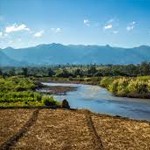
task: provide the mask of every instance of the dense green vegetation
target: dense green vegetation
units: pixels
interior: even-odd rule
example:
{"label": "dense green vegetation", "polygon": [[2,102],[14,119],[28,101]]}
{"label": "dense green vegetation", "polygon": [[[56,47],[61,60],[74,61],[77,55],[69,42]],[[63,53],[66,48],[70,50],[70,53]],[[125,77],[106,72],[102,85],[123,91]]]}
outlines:
{"label": "dense green vegetation", "polygon": [[14,76],[23,75],[27,77],[29,76],[40,77],[56,77],[61,78],[59,77],[66,78],[74,78],[91,77],[95,77],[114,76],[123,76],[134,77],[139,76],[150,75],[150,63],[146,62],[141,63],[143,64],[135,65],[132,64],[128,65],[60,65],[54,66],[36,67],[1,67],[0,70],[0,75],[7,76]]}
{"label": "dense green vegetation", "polygon": [[49,81],[54,80],[59,82],[63,81],[76,82],[92,84],[96,84],[106,88],[115,95],[118,96],[136,97],[141,98],[150,98],[150,63],[144,62],[142,64],[136,65],[78,65],[59,65],[55,66],[35,67],[0,67],[0,73],[1,77],[0,78],[0,106],[2,103],[9,104],[16,103],[16,105],[21,105],[25,106],[32,105],[40,106],[47,105],[56,105],[56,102],[51,98],[47,96],[46,97],[35,91],[37,84],[30,79],[36,78],[36,80]]}
{"label": "dense green vegetation", "polygon": [[100,84],[101,86],[106,88],[115,95],[118,96],[122,96],[140,98],[150,98],[150,76],[144,76],[140,77],[104,77],[100,82]]}
{"label": "dense green vegetation", "polygon": [[35,82],[34,82],[29,78],[20,77],[16,76],[11,76],[13,77],[9,77],[3,78],[5,77],[0,77],[0,107],[22,106],[55,106],[59,104],[53,99],[54,98],[46,95],[43,95],[35,91],[35,90],[37,86]]}

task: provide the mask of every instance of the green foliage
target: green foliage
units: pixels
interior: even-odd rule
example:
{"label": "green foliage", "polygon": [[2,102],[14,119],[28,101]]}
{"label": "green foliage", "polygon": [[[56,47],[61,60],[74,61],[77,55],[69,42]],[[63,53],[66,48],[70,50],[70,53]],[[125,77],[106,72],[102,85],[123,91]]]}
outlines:
{"label": "green foliage", "polygon": [[101,80],[100,86],[101,84],[102,86],[107,88],[109,91],[118,96],[136,97],[141,98],[150,98],[150,76],[146,76],[144,77],[119,77],[115,78],[105,77]]}
{"label": "green foliage", "polygon": [[[45,96],[37,92],[35,92],[35,89],[36,85],[32,80],[28,78],[24,78],[15,76],[7,78],[0,77],[0,105],[1,107],[14,106],[48,106],[54,105],[52,106],[59,104],[55,101],[54,101],[52,97]],[[51,102],[51,105],[50,104]]]}
{"label": "green foliage", "polygon": [[133,77],[150,75],[150,62],[143,62],[143,63],[136,65],[132,64],[126,65],[85,65],[60,65],[50,66],[46,66],[40,67],[42,66],[34,67],[22,67],[24,68],[18,67],[1,67],[0,70],[0,75],[2,75],[6,77],[11,76],[16,76],[21,75],[25,77],[33,76],[36,77],[58,77],[67,78],[71,77],[75,78],[80,77],[95,77],[114,76],[118,76]]}
{"label": "green foliage", "polygon": [[42,103],[46,106],[56,106],[57,105],[57,101],[54,100],[53,97],[50,97],[45,95],[45,96],[42,97]]}
{"label": "green foliage", "polygon": [[40,101],[41,99],[41,95],[39,93],[35,92],[28,91],[25,91],[21,92],[10,92],[2,93],[1,91],[0,96],[0,102],[21,102],[26,101],[24,102],[29,101]]}
{"label": "green foliage", "polygon": [[28,78],[21,78],[14,76],[12,77],[7,78],[3,79],[5,78],[0,78],[0,90],[1,92],[16,91],[16,92],[19,91],[26,91],[30,90],[28,91],[35,89],[36,85]]}
{"label": "green foliage", "polygon": [[103,77],[101,81],[100,80],[100,85],[105,88],[109,88],[108,87],[114,80],[114,78],[112,77]]}

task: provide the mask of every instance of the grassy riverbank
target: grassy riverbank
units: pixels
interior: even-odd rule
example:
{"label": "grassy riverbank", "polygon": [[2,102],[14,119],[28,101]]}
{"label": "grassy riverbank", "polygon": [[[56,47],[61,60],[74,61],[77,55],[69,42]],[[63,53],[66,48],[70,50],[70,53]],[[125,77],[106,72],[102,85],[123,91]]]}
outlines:
{"label": "grassy riverbank", "polygon": [[105,77],[100,81],[100,85],[105,88],[106,88],[112,93],[117,96],[124,97],[142,98],[150,99],[150,76],[142,76],[140,77]]}
{"label": "grassy riverbank", "polygon": [[[18,76],[14,76],[10,77],[0,77],[0,107],[34,107],[34,106],[38,107],[47,106],[60,107],[60,104],[49,95],[52,94],[60,94],[65,93],[69,91],[76,90],[75,88],[69,87],[53,86],[55,87],[47,87],[41,86],[40,81],[47,82],[56,82],[73,83],[88,84],[95,85],[99,85],[105,88],[106,88],[116,96],[127,97],[141,98],[145,98],[149,99],[150,97],[150,76],[132,77],[99,77],[77,78],[38,78]],[[40,88],[43,88],[46,92],[43,94],[39,92],[35,92],[37,91],[35,90]],[[45,94],[47,93],[48,95]]]}
{"label": "grassy riverbank", "polygon": [[105,150],[103,149],[112,150],[126,150],[130,149],[141,150],[150,150],[150,123],[145,121],[137,121],[118,117],[114,117],[106,115],[102,115],[96,114],[86,110],[75,110],[53,109],[0,109],[0,149],[4,148],[11,149],[20,149],[24,150],[29,149],[39,149],[44,150],[49,149],[54,150],[59,149],[72,150],[84,150],[88,149],[93,150]]}
{"label": "grassy riverbank", "polygon": [[129,77],[127,77],[119,76],[116,76],[112,77],[97,77],[73,78],[39,78],[38,80],[42,81],[47,82],[72,83],[86,84],[97,85],[105,88],[109,91],[116,96],[124,97],[141,98],[149,99],[150,97],[150,76]]}
{"label": "grassy riverbank", "polygon": [[54,98],[47,95],[40,94],[40,93],[35,91],[35,90],[39,85],[31,79],[29,78],[20,77],[16,76],[12,76],[14,77],[8,77],[6,78],[0,77],[0,107],[30,107],[37,106],[35,107],[42,106],[55,106],[59,105],[59,103],[53,99]]}

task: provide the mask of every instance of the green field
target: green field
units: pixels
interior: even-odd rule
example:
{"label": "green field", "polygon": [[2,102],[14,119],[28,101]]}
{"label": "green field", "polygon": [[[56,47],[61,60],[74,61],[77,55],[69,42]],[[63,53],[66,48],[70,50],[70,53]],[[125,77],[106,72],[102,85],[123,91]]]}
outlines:
{"label": "green field", "polygon": [[13,76],[14,77],[9,77],[3,78],[5,77],[0,77],[0,107],[16,107],[41,106],[54,106],[58,105],[58,102],[54,100],[52,96],[46,95],[44,95],[35,91],[37,87],[38,86],[36,82],[35,82],[29,78],[28,78]]}

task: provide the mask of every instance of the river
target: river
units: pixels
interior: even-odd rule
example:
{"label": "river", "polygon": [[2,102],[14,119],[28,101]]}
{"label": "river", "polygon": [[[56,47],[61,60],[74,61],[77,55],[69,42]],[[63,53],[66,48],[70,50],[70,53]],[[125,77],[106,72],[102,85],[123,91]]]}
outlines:
{"label": "river", "polygon": [[66,93],[66,95],[53,95],[56,99],[60,101],[64,99],[66,99],[68,100],[71,107],[72,108],[83,109],[81,108],[92,110],[90,111],[103,114],[116,115],[117,115],[134,119],[141,120],[146,120],[150,121],[150,100],[133,98],[120,97],[116,97],[114,96],[109,92],[105,89],[100,87],[100,86],[91,85],[75,84],[55,83],[43,83],[43,84],[51,86],[66,86],[77,87],[77,90],[75,91],[71,91]]}

